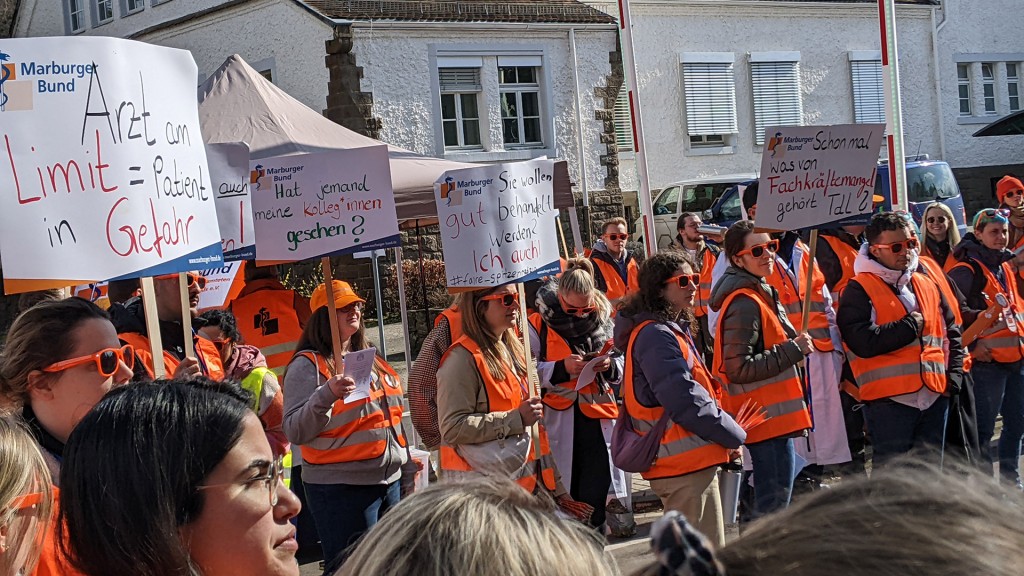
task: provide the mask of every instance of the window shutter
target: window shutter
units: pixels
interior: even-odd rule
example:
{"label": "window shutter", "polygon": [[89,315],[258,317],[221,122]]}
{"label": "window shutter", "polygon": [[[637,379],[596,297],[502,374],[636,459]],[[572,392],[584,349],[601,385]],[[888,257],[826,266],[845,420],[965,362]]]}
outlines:
{"label": "window shutter", "polygon": [[615,104],[614,113],[614,122],[616,143],[620,152],[633,152],[633,132],[627,87],[621,87]]}
{"label": "window shutter", "polygon": [[440,92],[476,92],[481,91],[480,72],[479,68],[439,68],[439,74]]}
{"label": "window shutter", "polygon": [[800,81],[799,62],[751,62],[751,67],[755,123],[755,144],[763,146],[765,128],[772,125],[783,126],[788,125],[797,126],[802,125],[803,114]]}
{"label": "window shutter", "polygon": [[885,123],[885,102],[881,63],[880,60],[850,61],[853,92],[855,123]]}
{"label": "window shutter", "polygon": [[734,75],[732,63],[683,63],[684,100],[687,120],[687,132],[691,136],[734,134],[738,132],[737,124]]}

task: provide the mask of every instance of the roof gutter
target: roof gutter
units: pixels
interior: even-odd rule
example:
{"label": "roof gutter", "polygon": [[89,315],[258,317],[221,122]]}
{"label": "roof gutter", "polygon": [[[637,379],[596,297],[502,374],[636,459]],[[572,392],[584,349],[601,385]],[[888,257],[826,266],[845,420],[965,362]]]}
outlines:
{"label": "roof gutter", "polygon": [[400,29],[404,30],[427,29],[433,30],[438,28],[468,30],[542,30],[565,31],[574,29],[578,31],[614,31],[618,27],[616,23],[588,24],[561,23],[477,22],[425,21],[373,20],[331,19],[331,23],[336,26],[371,27],[375,30],[386,29]]}

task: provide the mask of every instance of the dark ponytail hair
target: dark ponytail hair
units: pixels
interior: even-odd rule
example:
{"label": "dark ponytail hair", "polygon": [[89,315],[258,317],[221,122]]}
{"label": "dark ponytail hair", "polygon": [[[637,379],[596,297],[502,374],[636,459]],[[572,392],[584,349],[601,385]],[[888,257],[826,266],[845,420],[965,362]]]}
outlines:
{"label": "dark ponytail hair", "polygon": [[247,395],[236,385],[218,383],[201,376],[188,380],[161,380],[131,384],[110,391],[82,420],[73,431],[66,446],[62,466],[58,541],[76,568],[86,574],[153,576],[177,576],[194,574],[187,547],[179,537],[178,529],[197,519],[203,509],[203,494],[196,489],[242,437],[245,419],[250,412]]}

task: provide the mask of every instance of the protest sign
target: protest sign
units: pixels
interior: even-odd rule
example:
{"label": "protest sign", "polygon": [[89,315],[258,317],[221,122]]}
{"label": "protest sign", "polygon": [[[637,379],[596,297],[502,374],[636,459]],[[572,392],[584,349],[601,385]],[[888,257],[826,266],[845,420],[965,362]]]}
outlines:
{"label": "protest sign", "polygon": [[543,160],[492,165],[446,172],[434,185],[448,287],[457,290],[496,286],[533,279],[558,272],[560,265],[555,221],[558,211],[554,208],[553,183],[554,160]]}
{"label": "protest sign", "polygon": [[198,271],[207,279],[207,285],[200,294],[198,307],[199,311],[218,308],[223,308],[238,295],[244,286],[243,277],[241,273],[242,262],[226,262],[222,267]]}
{"label": "protest sign", "polygon": [[796,230],[861,220],[871,212],[877,162],[884,129],[883,124],[851,124],[853,125],[767,127],[766,144],[763,151],[757,202],[757,228],[775,230]]}
{"label": "protest sign", "polygon": [[105,309],[109,308],[110,304],[108,296],[108,287],[106,282],[99,282],[83,285],[75,286],[73,290],[73,296],[90,301]]}
{"label": "protest sign", "polygon": [[265,158],[252,161],[250,181],[257,259],[262,263],[296,261],[316,257],[398,246],[400,242],[387,147],[383,145],[321,153]]}
{"label": "protest sign", "polygon": [[220,240],[204,145],[200,131],[195,86],[198,71],[190,52],[125,40],[95,37],[0,39],[0,242],[6,292],[11,293],[128,276],[159,275],[222,263]]}
{"label": "protest sign", "polygon": [[255,247],[252,212],[249,187],[249,147],[244,143],[218,143],[207,145],[206,149],[215,201],[225,262],[255,259]]}

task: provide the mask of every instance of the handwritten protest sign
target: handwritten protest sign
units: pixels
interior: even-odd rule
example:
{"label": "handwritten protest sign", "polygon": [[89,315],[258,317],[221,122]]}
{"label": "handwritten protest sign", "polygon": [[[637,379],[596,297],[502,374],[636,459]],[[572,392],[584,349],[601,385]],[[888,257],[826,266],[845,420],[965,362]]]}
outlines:
{"label": "handwritten protest sign", "polygon": [[0,238],[6,292],[10,293],[129,276],[157,275],[221,264],[220,237],[204,146],[201,138],[195,91],[197,68],[189,52],[119,39],[95,37],[0,39]]}
{"label": "handwritten protest sign", "polygon": [[241,272],[242,262],[229,262],[221,267],[199,271],[207,280],[207,285],[200,294],[198,309],[202,311],[224,307],[239,294],[244,284]]}
{"label": "handwritten protest sign", "polygon": [[252,161],[250,181],[257,259],[262,262],[288,262],[321,256],[399,246],[400,240],[386,145],[321,153],[267,158]]}
{"label": "handwritten protest sign", "polygon": [[527,162],[500,164],[447,172],[434,184],[448,287],[460,290],[494,286],[533,279],[559,271],[558,239],[556,232],[553,187],[554,162],[550,160],[535,160]]}
{"label": "handwritten protest sign", "polygon": [[252,212],[249,189],[249,147],[244,143],[218,143],[207,145],[206,149],[215,201],[225,262],[255,259],[255,247]]}
{"label": "handwritten protest sign", "polygon": [[884,129],[883,124],[851,124],[853,125],[767,127],[766,132],[766,145],[763,151],[757,202],[757,223],[759,228],[779,230],[797,230],[848,221],[871,212],[877,162]]}

